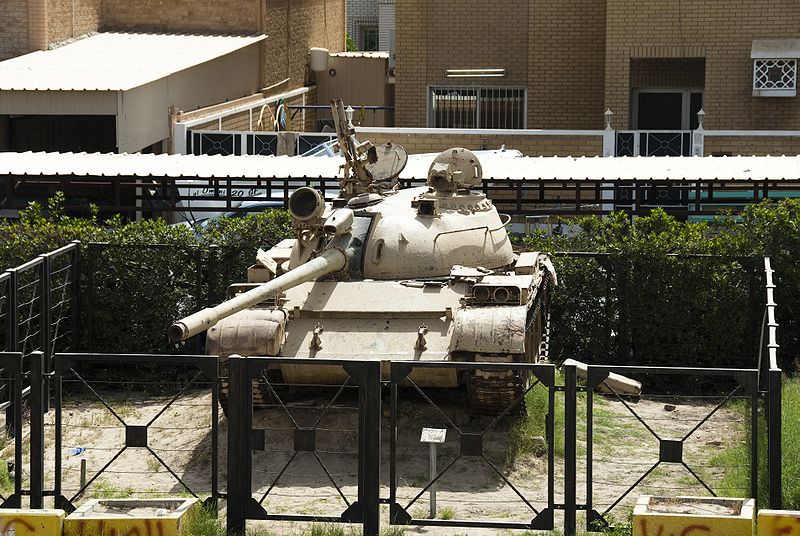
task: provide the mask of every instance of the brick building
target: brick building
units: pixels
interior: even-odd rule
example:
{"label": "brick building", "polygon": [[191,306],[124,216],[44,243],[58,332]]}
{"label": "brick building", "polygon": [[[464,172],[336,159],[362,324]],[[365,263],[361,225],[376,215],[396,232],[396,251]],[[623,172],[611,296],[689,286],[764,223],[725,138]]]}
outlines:
{"label": "brick building", "polygon": [[[0,4],[0,61],[13,58],[18,72],[26,70],[19,56],[38,51],[48,54],[77,41],[92,40],[94,34],[151,34],[156,39],[163,35],[190,34],[199,38],[194,42],[205,47],[202,36],[263,36],[247,59],[228,58],[228,67],[238,61],[238,69],[219,70],[216,84],[207,64],[203,66],[205,71],[192,82],[191,76],[184,76],[186,88],[181,98],[160,103],[158,121],[166,123],[173,105],[186,111],[244,97],[263,90],[264,94],[287,92],[310,85],[307,57],[309,47],[325,47],[335,52],[345,50],[345,0],[171,0],[167,2],[158,0],[6,0]],[[4,74],[5,91],[0,91],[0,149],[25,150],[32,147],[49,150],[60,150],[51,143],[32,143],[27,147],[16,134],[23,121],[28,132],[33,115],[36,130],[46,131],[45,123],[60,122],[58,131],[63,132],[65,122],[80,131],[86,121],[76,121],[76,116],[85,117],[109,113],[105,111],[93,111],[90,105],[74,106],[74,100],[58,110],[40,112],[23,93],[35,90],[56,92],[59,88],[47,87],[44,83],[15,86],[9,75],[15,68],[10,68]],[[84,150],[109,150],[108,143],[98,145],[90,140],[79,147]],[[121,113],[117,117],[117,149],[119,145]],[[207,90],[211,85],[229,88],[224,92]],[[140,150],[146,146],[126,146],[125,150]],[[76,91],[76,98],[87,100]],[[23,109],[17,109],[18,103],[24,103]],[[233,81],[241,75],[240,84]]]}
{"label": "brick building", "polygon": [[[612,110],[615,129],[688,131],[698,126],[697,111],[705,110],[705,129],[736,131],[764,130],[775,131],[797,130],[800,125],[800,107],[796,95],[797,61],[800,56],[800,4],[783,0],[682,2],[641,1],[634,6],[621,0],[542,2],[503,0],[489,3],[476,0],[404,0],[396,3],[396,126],[401,127],[425,127],[531,129],[603,129],[605,110]],[[707,142],[707,152],[747,152],[769,142],[731,136]],[[787,150],[800,152],[800,137],[783,142]]]}
{"label": "brick building", "polygon": [[374,51],[379,50],[379,21],[378,4],[377,0],[347,0],[347,31],[358,50],[365,51]]}

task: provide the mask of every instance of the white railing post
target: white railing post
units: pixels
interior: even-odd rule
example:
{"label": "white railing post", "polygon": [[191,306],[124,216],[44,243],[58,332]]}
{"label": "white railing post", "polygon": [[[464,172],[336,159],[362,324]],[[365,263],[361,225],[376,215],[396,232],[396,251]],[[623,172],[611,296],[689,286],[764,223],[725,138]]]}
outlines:
{"label": "white railing post", "polygon": [[608,108],[604,114],[605,128],[603,132],[603,157],[611,157],[616,156],[616,131],[613,129],[612,124],[613,112]]}
{"label": "white railing post", "polygon": [[603,157],[611,157],[616,156],[615,152],[616,138],[616,130],[603,130]]}
{"label": "white railing post", "polygon": [[185,123],[175,122],[173,123],[172,146],[172,154],[180,154],[187,155],[187,143],[186,139],[187,131],[187,126]]}
{"label": "white railing post", "polygon": [[704,121],[705,113],[702,108],[697,114],[698,122],[698,127],[692,134],[692,150],[691,154],[694,156],[704,156],[704,139],[705,135],[704,130]]}

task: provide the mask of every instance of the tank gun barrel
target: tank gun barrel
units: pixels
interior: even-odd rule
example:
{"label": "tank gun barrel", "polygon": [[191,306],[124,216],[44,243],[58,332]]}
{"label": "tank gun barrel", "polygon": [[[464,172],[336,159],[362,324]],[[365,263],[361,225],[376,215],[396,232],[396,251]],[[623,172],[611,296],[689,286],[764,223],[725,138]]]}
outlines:
{"label": "tank gun barrel", "polygon": [[330,273],[339,272],[347,266],[347,254],[340,249],[332,248],[324,251],[321,255],[270,281],[237,296],[214,307],[206,308],[172,324],[168,330],[168,338],[173,342],[183,341],[212,327],[221,320],[240,311],[256,305],[268,298],[283,292],[295,286]]}

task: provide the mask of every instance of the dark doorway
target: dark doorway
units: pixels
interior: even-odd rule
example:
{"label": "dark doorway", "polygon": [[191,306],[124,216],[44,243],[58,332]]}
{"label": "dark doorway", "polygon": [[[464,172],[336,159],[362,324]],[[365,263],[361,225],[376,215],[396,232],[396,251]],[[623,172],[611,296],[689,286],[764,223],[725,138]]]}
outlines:
{"label": "dark doorway", "polygon": [[698,90],[652,90],[640,89],[633,92],[634,115],[633,128],[637,130],[692,130],[698,127],[697,114],[703,106],[703,92]]}
{"label": "dark doorway", "polygon": [[111,153],[116,152],[116,125],[115,116],[88,116],[84,115],[68,116],[53,116],[31,115],[11,117],[9,128],[10,149],[17,152],[32,151],[61,152],[96,152]]}
{"label": "dark doorway", "polygon": [[635,129],[642,130],[682,130],[683,93],[665,93],[638,93],[638,123]]}

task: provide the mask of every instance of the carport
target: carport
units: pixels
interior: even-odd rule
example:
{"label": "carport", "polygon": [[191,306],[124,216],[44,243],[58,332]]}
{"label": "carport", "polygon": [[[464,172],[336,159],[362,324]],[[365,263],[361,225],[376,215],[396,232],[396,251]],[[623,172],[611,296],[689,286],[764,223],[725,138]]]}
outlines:
{"label": "carport", "polygon": [[171,108],[187,111],[251,94],[259,90],[259,62],[261,43],[266,35],[237,36],[128,33],[99,33],[52,50],[35,52],[0,63],[0,150],[95,151],[135,152],[144,150],[161,151],[161,143],[169,137],[169,116]]}

